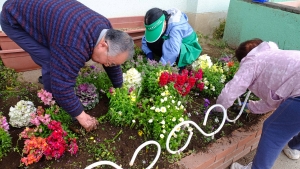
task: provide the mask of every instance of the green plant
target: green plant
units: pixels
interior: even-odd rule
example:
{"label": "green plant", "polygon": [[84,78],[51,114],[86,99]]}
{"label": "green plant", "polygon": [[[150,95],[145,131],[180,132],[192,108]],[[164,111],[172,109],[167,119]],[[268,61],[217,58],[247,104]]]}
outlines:
{"label": "green plant", "polygon": [[213,38],[218,39],[222,39],[224,34],[226,22],[226,20],[221,20],[219,26],[216,28],[215,29],[213,33]]}
{"label": "green plant", "polygon": [[9,133],[2,128],[0,128],[0,161],[2,160],[2,156],[3,157],[11,150],[12,144],[12,138],[11,138]]}
{"label": "green plant", "polygon": [[95,140],[94,137],[90,137],[90,138],[86,143],[86,147],[88,150],[88,152],[94,154],[94,156],[93,156],[95,160],[100,161],[105,160],[114,162],[116,161],[116,157],[114,155],[113,151],[115,147],[111,145],[114,144],[116,139],[121,135],[123,131],[121,130],[120,130],[113,139],[108,139],[110,140],[105,139],[103,143],[102,140],[100,144],[100,140]]}
{"label": "green plant", "polygon": [[93,66],[84,66],[80,71],[78,76],[76,80],[76,86],[77,86],[84,83],[92,84],[97,88],[97,92],[107,92],[112,85],[112,84],[106,72],[103,70],[97,67]]}

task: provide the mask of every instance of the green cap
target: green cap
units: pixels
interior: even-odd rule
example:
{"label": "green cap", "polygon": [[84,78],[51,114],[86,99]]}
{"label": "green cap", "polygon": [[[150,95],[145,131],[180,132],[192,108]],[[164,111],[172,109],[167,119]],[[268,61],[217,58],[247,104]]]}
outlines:
{"label": "green cap", "polygon": [[149,25],[145,25],[146,30],[145,31],[145,38],[148,43],[152,43],[158,40],[160,36],[161,36],[163,32],[163,28],[165,19],[165,15],[162,15],[160,18],[151,24]]}

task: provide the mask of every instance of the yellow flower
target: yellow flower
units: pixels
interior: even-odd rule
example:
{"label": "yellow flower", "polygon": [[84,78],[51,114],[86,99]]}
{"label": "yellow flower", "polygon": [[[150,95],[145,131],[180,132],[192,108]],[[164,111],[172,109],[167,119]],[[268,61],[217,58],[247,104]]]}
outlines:
{"label": "yellow flower", "polygon": [[130,96],[132,102],[135,102],[136,100],[136,96],[134,94]]}
{"label": "yellow flower", "polygon": [[138,133],[139,136],[141,137],[143,135],[143,131],[139,130]]}

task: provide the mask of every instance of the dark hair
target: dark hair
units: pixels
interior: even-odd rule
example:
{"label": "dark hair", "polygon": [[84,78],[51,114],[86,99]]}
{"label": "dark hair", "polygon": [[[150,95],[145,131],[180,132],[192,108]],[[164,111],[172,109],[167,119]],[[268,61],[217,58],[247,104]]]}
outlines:
{"label": "dark hair", "polygon": [[106,34],[105,36],[105,40],[107,41],[109,47],[109,51],[108,52],[110,56],[115,56],[119,54],[120,53],[128,51],[129,55],[128,54],[128,59],[131,59],[134,53],[134,43],[132,37],[129,36],[128,33],[118,30],[113,29],[109,29]]}
{"label": "dark hair", "polygon": [[158,19],[164,14],[166,18],[166,21],[169,17],[169,14],[165,11],[161,9],[157,8],[151,8],[151,9],[147,11],[145,16],[144,21],[145,25],[149,25],[156,21]]}
{"label": "dark hair", "polygon": [[239,45],[239,46],[235,51],[235,56],[240,63],[242,59],[253,49],[263,42],[261,39],[257,38],[250,40],[244,42]]}

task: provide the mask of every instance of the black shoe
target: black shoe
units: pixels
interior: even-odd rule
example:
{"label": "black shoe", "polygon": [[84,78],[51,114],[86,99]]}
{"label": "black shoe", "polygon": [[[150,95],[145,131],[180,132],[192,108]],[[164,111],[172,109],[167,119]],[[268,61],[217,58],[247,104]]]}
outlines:
{"label": "black shoe", "polygon": [[39,83],[43,84],[42,77],[43,76],[39,76],[38,81]]}

